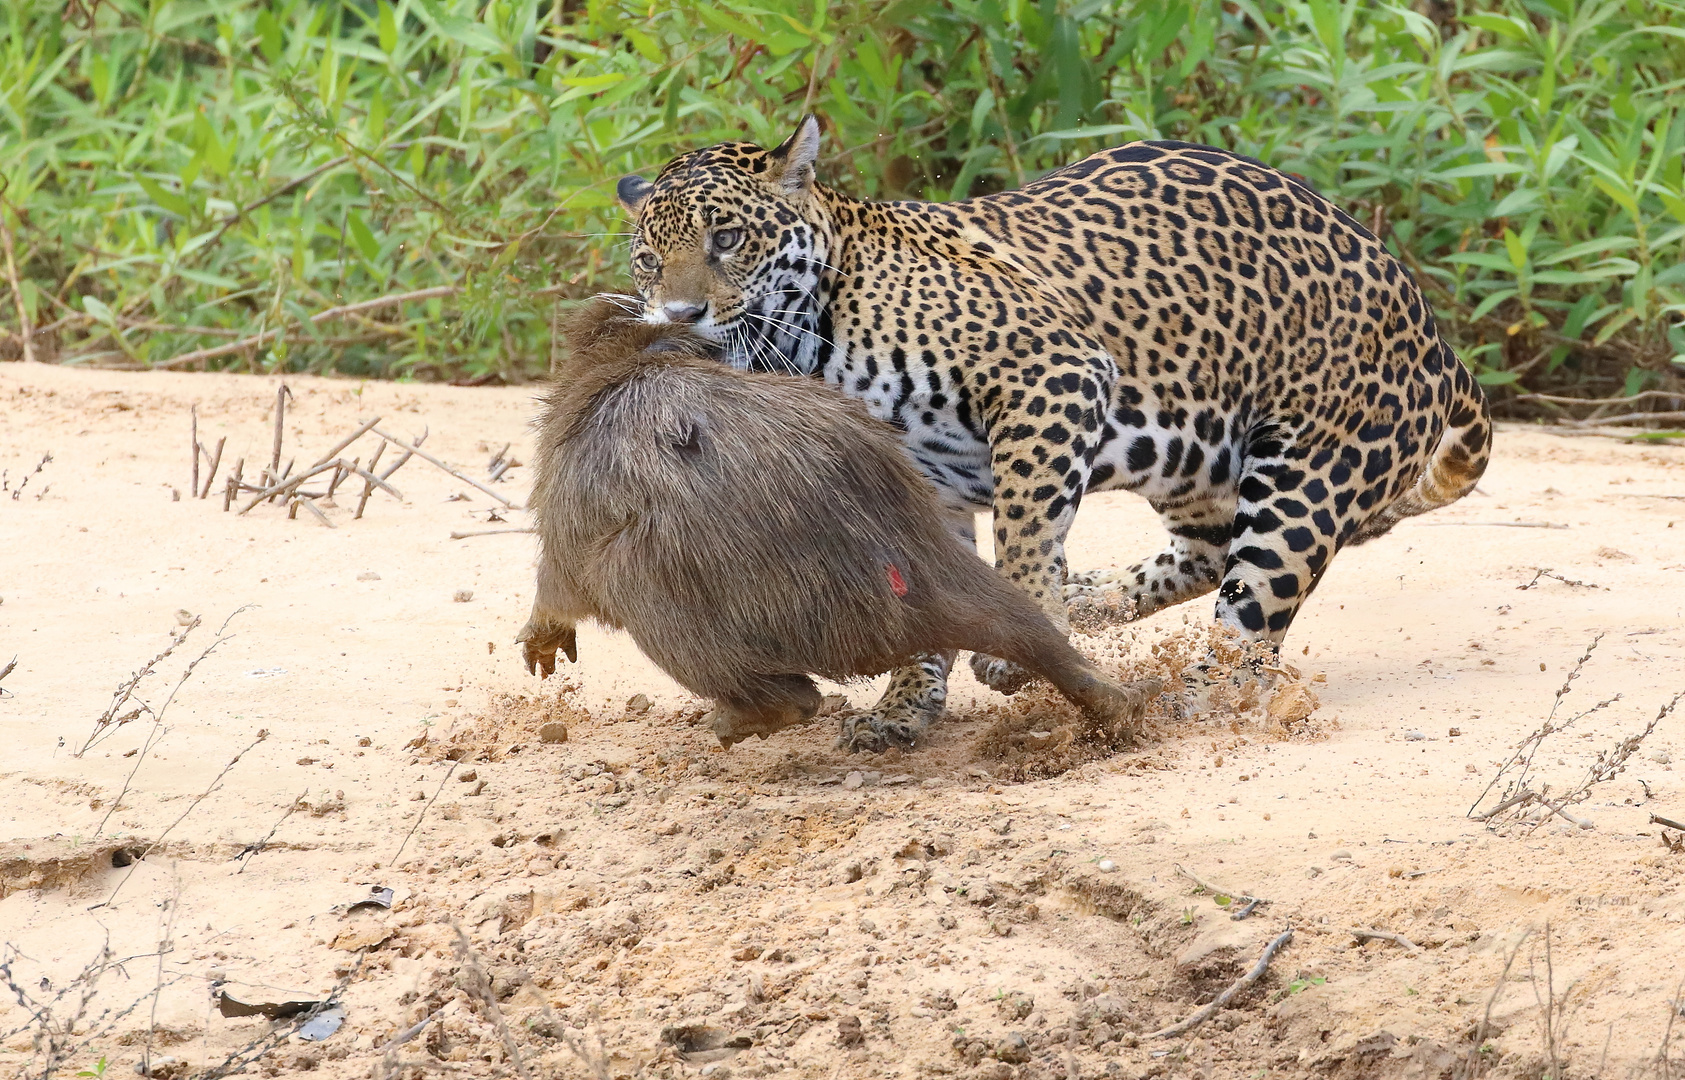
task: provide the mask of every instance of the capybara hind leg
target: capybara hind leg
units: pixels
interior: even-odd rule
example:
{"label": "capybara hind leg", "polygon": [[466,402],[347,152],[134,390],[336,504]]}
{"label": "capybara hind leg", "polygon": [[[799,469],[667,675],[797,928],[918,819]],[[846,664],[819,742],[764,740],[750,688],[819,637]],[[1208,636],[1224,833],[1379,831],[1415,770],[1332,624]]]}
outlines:
{"label": "capybara hind leg", "polygon": [[1138,728],[1144,716],[1147,703],[1164,690],[1161,681],[1154,679],[1121,685],[1110,679],[1050,627],[1016,623],[1001,619],[977,629],[978,638],[995,654],[1047,680],[1091,721],[1113,732]]}
{"label": "capybara hind leg", "polygon": [[744,697],[719,701],[713,717],[713,728],[723,747],[727,748],[752,736],[764,739],[770,734],[811,721],[822,704],[822,698],[812,681],[805,676],[770,676]]}
{"label": "capybara hind leg", "polygon": [[944,711],[947,697],[947,677],[955,658],[955,652],[927,655],[892,671],[890,682],[880,700],[868,711],[847,714],[842,718],[837,748],[853,752],[881,752],[891,746],[912,747],[922,740]]}
{"label": "capybara hind leg", "polygon": [[1064,695],[1081,709],[1087,719],[1114,735],[1139,731],[1147,705],[1164,691],[1163,683],[1157,679],[1147,679],[1122,685],[1102,677],[1086,680],[1086,685],[1067,691],[1061,686]]}

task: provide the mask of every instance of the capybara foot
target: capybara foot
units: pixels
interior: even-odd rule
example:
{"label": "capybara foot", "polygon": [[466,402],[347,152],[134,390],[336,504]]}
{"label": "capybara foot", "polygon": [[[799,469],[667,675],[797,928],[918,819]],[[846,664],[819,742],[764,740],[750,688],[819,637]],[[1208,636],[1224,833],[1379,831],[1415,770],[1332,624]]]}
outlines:
{"label": "capybara foot", "polygon": [[1003,659],[976,653],[970,658],[970,665],[974,675],[981,683],[1002,694],[1012,695],[1036,679],[1033,673],[1019,665]]}
{"label": "capybara foot", "polygon": [[769,735],[790,727],[807,724],[814,719],[817,710],[799,707],[776,707],[756,709],[721,703],[713,713],[712,728],[724,749],[729,749],[734,745],[753,736],[764,739]]}
{"label": "capybara foot", "polygon": [[577,662],[577,637],[574,625],[559,625],[542,623],[530,618],[516,639],[522,646],[523,666],[529,672],[546,678],[554,673],[556,665],[556,655],[559,649],[565,654],[570,662]]}
{"label": "capybara foot", "polygon": [[1079,706],[1090,721],[1114,733],[1133,732],[1140,729],[1148,705],[1164,691],[1164,683],[1155,677],[1143,680],[1121,684],[1105,680],[1083,695]]}
{"label": "capybara foot", "polygon": [[843,714],[836,748],[857,752],[881,752],[892,746],[910,748],[922,741],[946,708],[946,675],[950,660],[943,655],[933,655],[896,670],[883,696],[871,710]]}

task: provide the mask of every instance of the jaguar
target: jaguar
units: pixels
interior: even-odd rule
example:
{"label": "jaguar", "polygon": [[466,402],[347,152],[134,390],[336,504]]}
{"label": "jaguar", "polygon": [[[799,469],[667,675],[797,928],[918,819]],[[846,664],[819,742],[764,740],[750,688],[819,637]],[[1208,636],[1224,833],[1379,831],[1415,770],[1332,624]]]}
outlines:
{"label": "jaguar", "polygon": [[[1216,618],[1265,650],[1278,645],[1338,550],[1385,535],[1397,522],[1458,500],[1475,486],[1489,460],[1492,426],[1484,393],[1442,335],[1416,281],[1375,235],[1300,179],[1228,150],[1173,141],[1136,142],[1101,151],[1016,189],[950,202],[858,200],[817,180],[821,124],[810,115],[774,149],[734,140],[672,159],[654,177],[624,176],[616,192],[631,220],[630,267],[646,321],[684,323],[718,343],[732,366],[822,378],[895,428],[920,471],[937,487],[950,528],[974,544],[974,513],[992,510],[997,570],[1025,590],[1063,632],[1070,602],[1108,599],[1133,618],[1216,591]],[[1068,573],[1063,542],[1085,494],[1117,488],[1146,497],[1170,536],[1162,551],[1122,569]],[[944,710],[954,653],[919,657],[896,670],[874,707],[845,715],[839,743],[856,751],[917,744]],[[978,654],[971,669],[984,684],[1011,694],[1029,679],[1021,668]]]}

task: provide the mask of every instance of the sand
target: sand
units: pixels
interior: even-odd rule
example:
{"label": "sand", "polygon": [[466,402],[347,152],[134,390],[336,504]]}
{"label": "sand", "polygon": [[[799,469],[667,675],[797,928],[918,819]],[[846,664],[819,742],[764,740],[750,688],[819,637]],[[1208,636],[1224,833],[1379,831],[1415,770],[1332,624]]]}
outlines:
{"label": "sand", "polygon": [[[448,538],[524,518],[419,460],[352,521],[357,485],[342,488],[326,527],[265,504],[241,517],[187,491],[189,407],[197,404],[202,439],[245,461],[248,477],[268,458],[275,379],[0,365],[0,961],[31,1001],[49,1003],[61,1075],[204,1075],[248,1047],[249,1073],[796,1077],[1449,1076],[1469,1060],[1496,1077],[1549,1075],[1552,1045],[1569,1077],[1643,1075],[1662,1044],[1685,956],[1684,853],[1670,853],[1651,814],[1685,820],[1685,715],[1664,718],[1616,778],[1541,827],[1493,829],[1464,815],[1513,749],[1548,713],[1574,660],[1601,634],[1558,718],[1619,694],[1618,700],[1549,738],[1534,759],[1553,791],[1565,790],[1685,685],[1685,449],[1499,428],[1496,457],[1477,495],[1340,556],[1289,635],[1285,656],[1320,706],[1280,723],[1261,710],[1165,719],[1143,746],[1020,783],[1002,762],[979,755],[1006,700],[976,685],[961,664],[950,716],[926,748],[874,758],[833,750],[834,720],[720,752],[699,706],[653,668],[623,636],[583,631],[579,662],[543,688],[520,668],[514,640],[533,593],[531,535]],[[530,445],[533,388],[452,388],[292,377],[286,453],[304,465],[370,416],[478,479],[504,443],[520,461]],[[1122,493],[1087,499],[1069,546],[1075,568],[1126,565],[1162,544],[1141,501]],[[203,657],[157,722],[145,711],[77,756],[120,683],[168,644],[181,611],[204,621],[138,691],[153,711],[228,620],[225,641]],[[221,994],[244,1002],[338,999],[344,1026],[321,1042],[301,1042],[292,1022],[222,1016]],[[0,1076],[41,1076],[48,1063],[40,1026],[9,990],[0,1002]],[[1206,1024],[1167,1040],[1147,1036],[1196,1012],[1290,926],[1294,935],[1260,979]],[[1137,623],[1126,636],[1138,658],[1156,642],[1185,639],[1210,615],[1203,600]],[[1243,921],[1181,874],[1268,899]],[[346,911],[376,885],[394,890],[391,909]],[[1403,936],[1359,945],[1346,928],[1369,927]],[[493,486],[518,504],[529,470]],[[1003,707],[1028,731],[1040,704]],[[431,1018],[410,1041],[385,1053],[394,1033]],[[562,721],[566,743],[544,743],[539,728]],[[871,686],[844,691],[857,704],[873,699]]]}

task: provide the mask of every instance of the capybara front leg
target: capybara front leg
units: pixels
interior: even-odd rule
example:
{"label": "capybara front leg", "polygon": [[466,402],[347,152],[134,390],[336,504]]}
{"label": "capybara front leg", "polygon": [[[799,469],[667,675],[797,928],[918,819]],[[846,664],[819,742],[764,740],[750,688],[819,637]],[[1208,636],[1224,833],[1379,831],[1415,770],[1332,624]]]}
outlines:
{"label": "capybara front leg", "polygon": [[555,672],[557,650],[564,653],[570,662],[577,662],[577,638],[574,623],[553,623],[536,610],[515,639],[522,645],[524,669],[543,678],[551,675]]}

